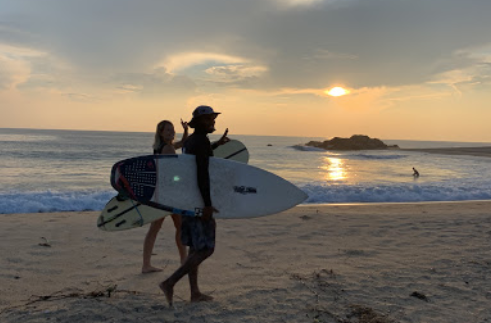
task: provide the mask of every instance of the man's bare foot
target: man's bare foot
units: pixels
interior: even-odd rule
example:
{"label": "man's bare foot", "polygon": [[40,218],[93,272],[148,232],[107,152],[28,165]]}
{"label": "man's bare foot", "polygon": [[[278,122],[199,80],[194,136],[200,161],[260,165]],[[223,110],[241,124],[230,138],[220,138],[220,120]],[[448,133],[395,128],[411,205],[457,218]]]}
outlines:
{"label": "man's bare foot", "polygon": [[167,281],[165,281],[159,284],[160,289],[163,291],[163,292],[169,305],[169,306],[173,306],[173,287],[168,285]]}
{"label": "man's bare foot", "polygon": [[164,271],[162,269],[151,266],[145,266],[147,267],[142,267],[142,273],[144,274],[158,272]]}
{"label": "man's bare foot", "polygon": [[193,295],[191,297],[191,302],[201,302],[212,301],[214,297],[200,293],[199,294]]}

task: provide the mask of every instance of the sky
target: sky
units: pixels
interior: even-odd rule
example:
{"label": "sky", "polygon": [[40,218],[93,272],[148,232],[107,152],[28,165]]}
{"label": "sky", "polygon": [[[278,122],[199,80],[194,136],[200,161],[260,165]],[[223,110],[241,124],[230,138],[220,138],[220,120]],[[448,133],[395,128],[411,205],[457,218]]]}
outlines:
{"label": "sky", "polygon": [[[491,0],[143,0],[0,0],[0,128],[64,129],[153,132],[157,123],[165,119],[171,120],[180,133],[180,119],[188,121],[195,107],[204,103],[222,113],[217,120],[217,133],[229,128],[229,136],[240,134],[313,137],[348,137],[356,133],[383,139],[395,139],[491,142]],[[338,92],[329,90],[339,87]]]}

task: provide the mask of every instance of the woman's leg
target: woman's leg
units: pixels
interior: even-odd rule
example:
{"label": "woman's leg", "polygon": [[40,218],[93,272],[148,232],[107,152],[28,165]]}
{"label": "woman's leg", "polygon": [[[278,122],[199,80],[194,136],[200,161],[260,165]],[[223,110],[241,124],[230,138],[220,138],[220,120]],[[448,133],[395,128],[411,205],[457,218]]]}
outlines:
{"label": "woman's leg", "polygon": [[151,259],[152,253],[158,232],[160,231],[163,222],[165,218],[162,218],[151,223],[149,229],[147,233],[144,241],[143,254],[143,258],[142,273],[147,273],[163,271],[161,269],[151,266]]}

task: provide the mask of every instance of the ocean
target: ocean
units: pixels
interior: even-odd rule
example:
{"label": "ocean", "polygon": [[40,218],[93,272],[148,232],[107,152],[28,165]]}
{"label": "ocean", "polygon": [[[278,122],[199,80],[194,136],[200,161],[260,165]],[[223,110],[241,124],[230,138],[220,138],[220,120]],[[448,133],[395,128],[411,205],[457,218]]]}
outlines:
{"label": "ocean", "polygon": [[[306,192],[309,197],[305,204],[446,201],[491,200],[491,158],[470,156],[452,156],[400,150],[331,152],[304,146],[309,140],[325,140],[326,138],[234,135],[230,132],[229,137],[240,140],[248,147],[250,154],[250,164],[274,173],[292,182]],[[0,214],[69,211],[101,210],[107,201],[116,194],[109,182],[109,176],[112,165],[119,160],[152,153],[153,133],[86,131],[55,130],[11,129],[0,128]],[[396,144],[403,148],[420,148],[490,146],[491,143],[475,143],[390,140],[379,138],[388,144]],[[412,166],[422,174],[419,178],[413,178]],[[218,139],[219,135],[210,135],[211,140]]]}

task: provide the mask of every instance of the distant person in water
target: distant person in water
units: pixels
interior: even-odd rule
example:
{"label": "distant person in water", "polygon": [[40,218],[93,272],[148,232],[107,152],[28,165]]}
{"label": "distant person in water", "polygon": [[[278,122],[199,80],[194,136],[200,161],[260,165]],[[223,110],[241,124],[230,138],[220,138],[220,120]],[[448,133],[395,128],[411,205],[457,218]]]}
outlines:
{"label": "distant person in water", "polygon": [[[157,125],[153,147],[154,154],[176,154],[176,149],[181,148],[188,137],[188,127],[187,123],[181,120],[181,124],[184,130],[182,140],[174,143],[175,136],[175,132],[173,124],[170,121],[164,120]],[[157,235],[161,228],[165,218],[162,218],[151,223],[144,241],[143,252],[143,258],[142,273],[160,272],[162,269],[151,266],[151,257]],[[187,255],[185,246],[181,242],[181,215],[171,214],[176,231],[175,240],[180,256],[181,264],[183,263]]]}
{"label": "distant person in water", "polygon": [[209,158],[213,156],[213,149],[229,141],[227,136],[228,128],[219,141],[212,145],[207,135],[215,131],[215,120],[219,114],[208,106],[199,106],[194,110],[192,119],[189,123],[189,126],[194,128],[194,132],[184,144],[183,153],[195,156],[196,167],[197,171],[197,185],[203,201],[204,206],[201,217],[183,217],[181,231],[182,243],[189,246],[189,252],[186,261],[166,280],[160,283],[160,288],[164,293],[167,301],[172,307],[173,299],[174,287],[177,282],[188,274],[192,302],[207,301],[212,301],[212,297],[201,292],[198,286],[198,269],[201,263],[213,254],[215,249],[215,241],[216,223],[212,214],[219,211],[213,206],[210,192],[209,163]]}
{"label": "distant person in water", "polygon": [[413,177],[419,177],[420,175],[418,171],[413,167],[413,169],[412,167],[414,174],[413,172]]}

